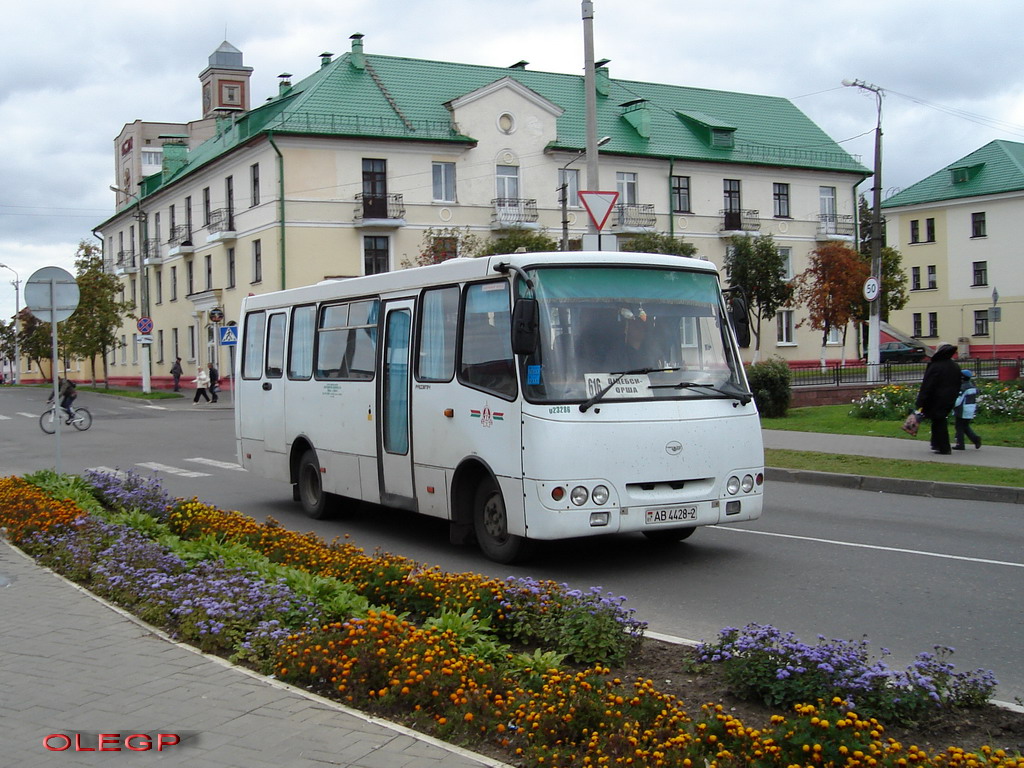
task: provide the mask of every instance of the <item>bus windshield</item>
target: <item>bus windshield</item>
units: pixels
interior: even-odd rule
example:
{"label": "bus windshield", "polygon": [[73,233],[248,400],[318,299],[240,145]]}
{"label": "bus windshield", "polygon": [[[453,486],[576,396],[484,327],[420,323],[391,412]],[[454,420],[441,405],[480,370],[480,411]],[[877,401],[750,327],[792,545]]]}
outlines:
{"label": "bus windshield", "polygon": [[731,340],[717,277],[714,273],[651,267],[572,266],[529,269],[539,306],[540,342],[536,350],[521,362],[525,396],[530,402],[559,403],[604,400],[651,400],[738,397],[747,394],[747,386]]}

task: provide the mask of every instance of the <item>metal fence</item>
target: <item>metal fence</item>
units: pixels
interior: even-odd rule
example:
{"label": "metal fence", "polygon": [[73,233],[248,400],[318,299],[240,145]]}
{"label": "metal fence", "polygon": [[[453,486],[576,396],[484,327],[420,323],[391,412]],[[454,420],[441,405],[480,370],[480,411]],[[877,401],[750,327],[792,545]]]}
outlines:
{"label": "metal fence", "polygon": [[[927,362],[887,362],[872,366],[867,364],[844,365],[832,363],[823,368],[817,365],[790,366],[792,387],[858,384],[865,385],[920,382]],[[960,369],[970,369],[976,378],[999,380],[1016,379],[1021,375],[1022,358],[957,358]]]}

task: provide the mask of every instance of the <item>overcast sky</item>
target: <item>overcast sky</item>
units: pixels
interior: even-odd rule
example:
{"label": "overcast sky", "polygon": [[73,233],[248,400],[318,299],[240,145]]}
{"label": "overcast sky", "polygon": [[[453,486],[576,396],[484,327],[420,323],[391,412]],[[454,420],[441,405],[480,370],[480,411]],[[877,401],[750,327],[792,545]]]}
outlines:
{"label": "overcast sky", "polygon": [[[288,71],[300,79],[318,68],[320,52],[346,53],[351,33],[363,33],[366,53],[503,66],[525,59],[533,70],[583,73],[583,39],[580,0],[262,0],[179,0],[173,3],[139,3],[120,0],[50,0],[6,5],[0,65],[0,261],[18,272],[23,284],[40,266],[61,266],[72,272],[76,245],[113,212],[113,138],[133,120],[183,122],[200,118],[199,74],[224,38],[243,51],[245,65],[253,67],[251,104],[258,105],[277,90],[277,75]],[[736,0],[722,4],[661,0],[594,0],[595,57],[609,59],[612,77],[786,97],[868,167],[873,163],[874,96],[840,84],[843,79],[860,79],[885,88],[883,189],[891,195],[997,138],[1024,142],[1024,85],[1017,3],[1009,0],[862,0],[850,3]],[[0,268],[0,317],[8,319],[14,312],[13,273]]]}

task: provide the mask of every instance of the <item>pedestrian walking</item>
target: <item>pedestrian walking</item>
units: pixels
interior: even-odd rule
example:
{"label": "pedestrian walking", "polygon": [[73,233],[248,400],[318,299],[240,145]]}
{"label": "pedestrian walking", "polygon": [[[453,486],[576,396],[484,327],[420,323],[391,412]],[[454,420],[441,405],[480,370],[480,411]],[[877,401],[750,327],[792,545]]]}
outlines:
{"label": "pedestrian walking", "polygon": [[972,422],[976,414],[978,389],[973,380],[973,371],[964,369],[961,373],[962,382],[959,394],[954,405],[955,429],[955,441],[954,450],[965,450],[965,436],[971,440],[977,450],[981,448],[981,438],[972,430]]}
{"label": "pedestrian walking", "polygon": [[218,402],[219,382],[219,372],[212,362],[208,362],[208,373],[210,381],[209,390],[212,397],[212,403]]}
{"label": "pedestrian walking", "polygon": [[210,378],[207,369],[199,367],[195,381],[196,387],[196,391],[193,402],[194,404],[198,403],[200,397],[202,397],[208,402],[210,402],[210,397],[208,393],[208,388],[210,384]]}
{"label": "pedestrian walking", "polygon": [[949,437],[948,418],[954,406],[960,391],[961,369],[953,359],[958,350],[954,344],[942,343],[934,352],[926,368],[916,401],[916,406],[931,423],[931,447],[933,452],[942,455],[950,455],[952,451]]}
{"label": "pedestrian walking", "polygon": [[176,357],[174,362],[171,367],[170,372],[174,381],[173,392],[180,392],[180,379],[183,374],[183,370],[181,364],[181,357]]}

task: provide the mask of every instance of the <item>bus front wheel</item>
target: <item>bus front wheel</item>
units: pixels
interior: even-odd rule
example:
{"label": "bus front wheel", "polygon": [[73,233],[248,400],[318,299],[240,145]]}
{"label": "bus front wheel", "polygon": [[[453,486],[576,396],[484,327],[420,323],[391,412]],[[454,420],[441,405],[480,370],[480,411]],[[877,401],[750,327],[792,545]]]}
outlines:
{"label": "bus front wheel", "polygon": [[321,469],[316,453],[313,449],[309,449],[302,455],[298,469],[298,480],[297,484],[298,496],[304,511],[311,519],[323,519],[329,516],[329,494],[324,491],[322,485]]}
{"label": "bus front wheel", "polygon": [[494,480],[488,479],[481,482],[475,493],[473,515],[474,530],[480,548],[489,559],[501,563],[512,563],[522,559],[528,554],[529,543],[525,538],[509,533],[506,509],[502,495]]}

